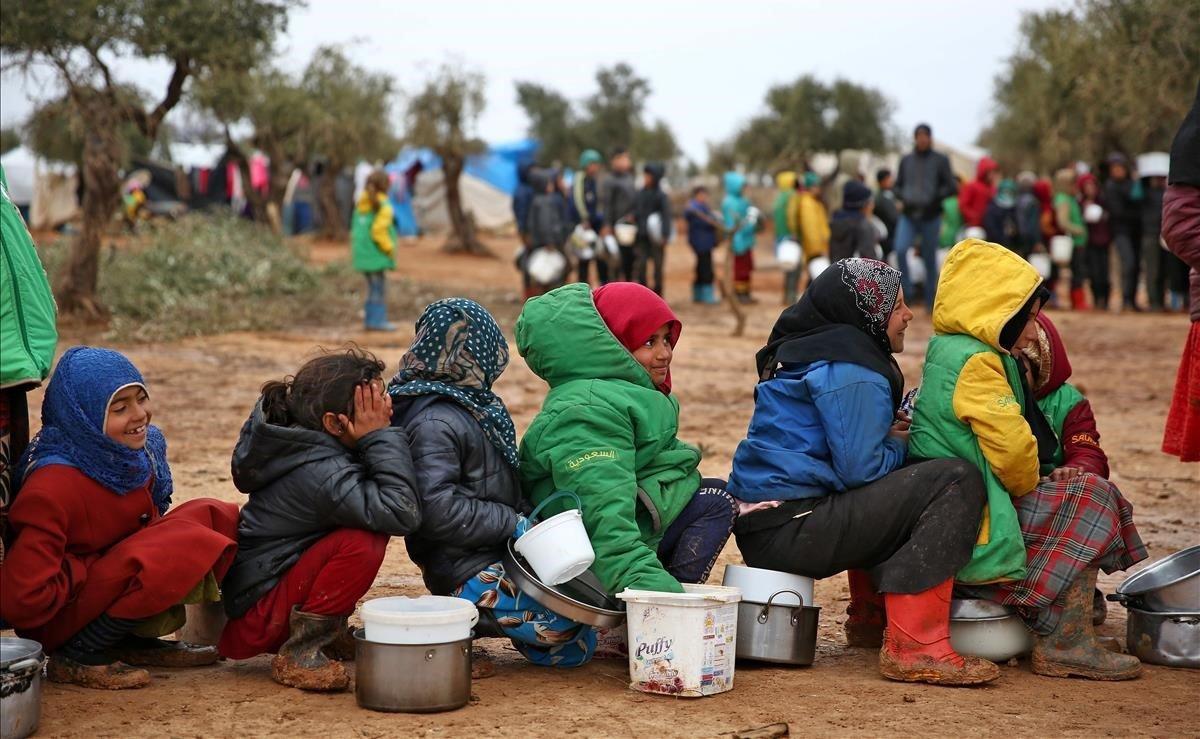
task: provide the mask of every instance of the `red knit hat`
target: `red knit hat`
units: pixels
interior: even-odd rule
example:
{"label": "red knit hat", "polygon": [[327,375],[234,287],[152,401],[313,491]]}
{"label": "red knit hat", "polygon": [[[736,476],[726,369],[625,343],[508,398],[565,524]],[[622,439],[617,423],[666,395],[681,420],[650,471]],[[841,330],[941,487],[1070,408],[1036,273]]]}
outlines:
{"label": "red knit hat", "polygon": [[[597,310],[605,324],[623,346],[632,353],[646,342],[664,325],[669,325],[669,339],[673,347],[677,344],[682,328],[681,323],[665,301],[650,289],[637,283],[625,282],[616,282],[593,289],[592,295]],[[671,389],[671,377],[669,369],[666,378],[658,388],[668,395]]]}

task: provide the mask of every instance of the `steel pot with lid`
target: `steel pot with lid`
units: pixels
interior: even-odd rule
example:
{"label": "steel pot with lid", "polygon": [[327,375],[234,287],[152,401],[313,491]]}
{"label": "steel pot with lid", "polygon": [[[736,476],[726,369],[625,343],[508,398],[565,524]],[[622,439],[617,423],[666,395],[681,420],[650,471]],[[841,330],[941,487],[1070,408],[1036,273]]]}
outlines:
{"label": "steel pot with lid", "polygon": [[1126,579],[1108,599],[1120,602],[1128,608],[1138,608],[1146,611],[1184,613],[1200,613],[1200,544],[1177,552],[1157,561]]}
{"label": "steel pot with lid", "polygon": [[45,661],[41,644],[33,640],[10,637],[0,637],[0,736],[4,739],[22,739],[31,735],[37,730],[40,718],[41,684],[42,673]]}
{"label": "steel pot with lid", "polygon": [[[738,623],[736,645],[736,658],[788,665],[809,666],[814,662],[820,607],[805,606],[803,595],[793,590],[781,590],[772,594],[765,604],[742,600],[738,605]],[[792,594],[800,605],[774,604],[775,599],[784,594]]]}

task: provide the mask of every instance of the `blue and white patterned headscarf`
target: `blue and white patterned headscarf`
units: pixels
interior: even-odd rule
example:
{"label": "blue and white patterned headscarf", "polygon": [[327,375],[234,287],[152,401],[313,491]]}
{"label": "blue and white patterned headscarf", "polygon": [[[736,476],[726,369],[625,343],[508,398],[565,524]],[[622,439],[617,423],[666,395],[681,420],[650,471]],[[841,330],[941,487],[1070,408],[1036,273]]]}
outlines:
{"label": "blue and white patterned headscarf", "polygon": [[132,385],[146,388],[142,375],[124,355],[108,349],[79,346],[67,350],[60,359],[48,384],[42,407],[42,428],[31,441],[16,470],[15,479],[21,480],[40,467],[55,464],[72,466],[113,493],[123,495],[140,488],[153,478],[152,499],[160,514],[165,513],[171,502],[173,482],[167,459],[165,438],[157,426],[148,426],[146,444],[144,450],[134,450],[108,437],[104,430],[109,404],[119,390]]}
{"label": "blue and white patterned headscarf", "polygon": [[507,342],[495,320],[485,308],[474,301],[462,298],[451,298],[434,302],[427,307],[416,323],[416,335],[408,351],[401,360],[399,371],[389,384],[389,392],[393,397],[438,394],[452,399],[470,412],[481,426],[489,440],[515,469],[518,465],[516,434],[514,424],[504,402],[490,389],[509,363],[509,351]]}

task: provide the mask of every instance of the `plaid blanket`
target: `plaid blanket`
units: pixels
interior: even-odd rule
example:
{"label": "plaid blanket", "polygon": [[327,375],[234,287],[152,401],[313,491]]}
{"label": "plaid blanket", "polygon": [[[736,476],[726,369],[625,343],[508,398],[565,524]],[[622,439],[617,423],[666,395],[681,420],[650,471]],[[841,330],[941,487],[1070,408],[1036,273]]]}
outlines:
{"label": "plaid blanket", "polygon": [[1131,505],[1112,482],[1091,473],[1063,482],[1044,481],[1032,492],[1014,501],[1027,553],[1027,576],[1020,581],[968,588],[973,595],[1017,607],[1031,629],[1040,634],[1050,633],[1058,625],[1062,610],[1057,598],[1086,568],[1099,567],[1108,573],[1125,569],[1147,557],[1148,553],[1133,522]]}

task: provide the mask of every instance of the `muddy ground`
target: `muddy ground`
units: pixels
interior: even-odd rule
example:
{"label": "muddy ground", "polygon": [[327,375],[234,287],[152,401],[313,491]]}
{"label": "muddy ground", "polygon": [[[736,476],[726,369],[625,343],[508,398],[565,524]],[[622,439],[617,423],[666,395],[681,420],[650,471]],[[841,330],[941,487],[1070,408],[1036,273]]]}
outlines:
{"label": "muddy ground", "polygon": [[[440,715],[381,714],[357,709],[353,694],[313,695],[278,686],[269,679],[269,657],[193,670],[155,670],[153,685],[143,690],[112,694],[58,685],[45,685],[41,736],[713,736],[782,721],[796,734],[1051,735],[1195,735],[1200,733],[1200,672],[1148,666],[1137,682],[1111,684],[1035,677],[1025,662],[1005,667],[998,683],[979,689],[950,689],[891,683],[878,677],[874,652],[846,648],[841,628],[847,596],[843,577],[819,582],[815,596],[822,609],[818,659],[812,668],[780,669],[739,665],[733,692],[696,701],[630,692],[625,664],[599,661],[569,673],[530,667],[502,640],[480,641],[498,663],[497,677],[475,682],[469,707]],[[1140,528],[1154,558],[1198,542],[1200,527],[1200,465],[1185,466],[1159,452],[1163,422],[1187,325],[1184,315],[1056,314],[1075,365],[1075,380],[1091,397],[1116,482],[1135,505]],[[353,315],[339,328],[294,327],[280,332],[230,334],[163,344],[121,346],[147,375],[157,406],[156,419],[170,439],[178,502],[205,495],[238,502],[229,471],[230,449],[263,381],[292,372],[314,348],[355,339],[395,366],[412,334],[412,316],[394,316],[402,328],[392,335],[364,334]],[[697,307],[689,303],[691,254],[677,243],[668,250],[668,297],[685,324],[673,374],[682,406],[681,436],[704,447],[703,474],[724,476],[752,411],[753,358],[779,310],[780,277],[764,249],[754,284],[761,302],[752,308],[745,337],[731,338],[732,320],[725,307]],[[509,332],[519,308],[516,275],[508,258],[515,243],[501,239],[492,242],[502,260],[442,256],[434,239],[401,246],[394,289],[479,297],[497,314]],[[521,430],[530,423],[546,389],[514,352],[512,364],[497,386]],[[369,597],[423,592],[419,574],[395,539]],[[927,315],[919,310],[901,362],[910,383],[916,381],[930,328]],[[1124,638],[1124,610],[1115,606],[1100,633]],[[314,260],[345,259],[345,246],[316,244]],[[82,341],[101,342],[99,335],[68,328],[60,348]],[[725,564],[741,561],[732,539],[711,579],[719,584]],[[1123,576],[1119,574],[1100,579],[1110,593]]]}

